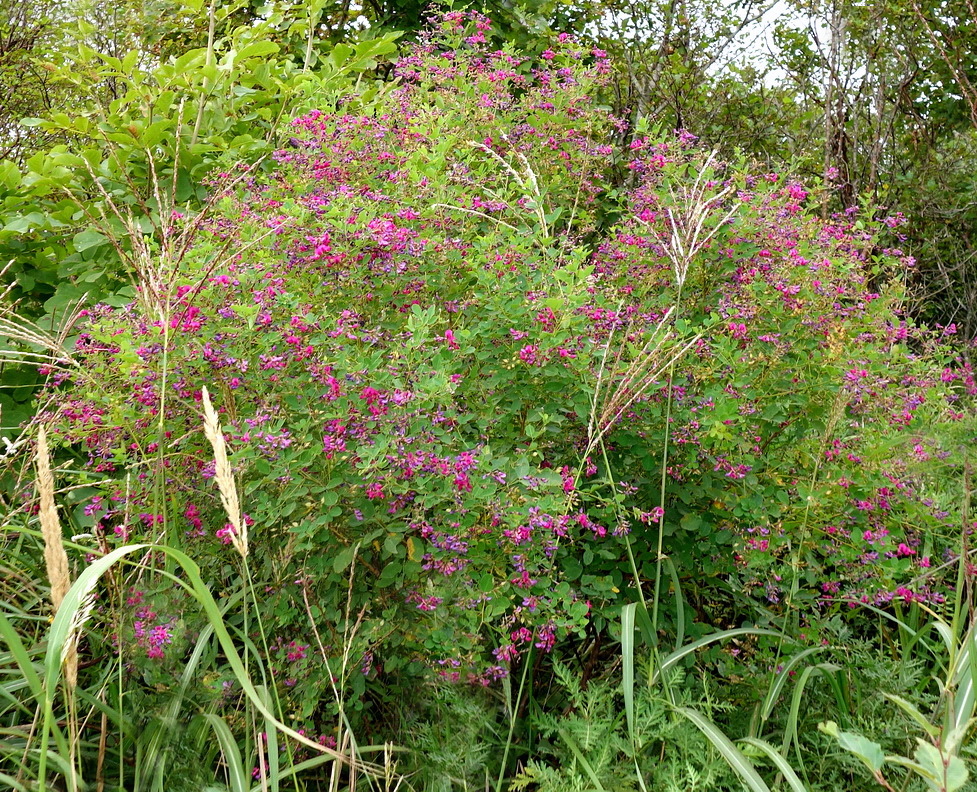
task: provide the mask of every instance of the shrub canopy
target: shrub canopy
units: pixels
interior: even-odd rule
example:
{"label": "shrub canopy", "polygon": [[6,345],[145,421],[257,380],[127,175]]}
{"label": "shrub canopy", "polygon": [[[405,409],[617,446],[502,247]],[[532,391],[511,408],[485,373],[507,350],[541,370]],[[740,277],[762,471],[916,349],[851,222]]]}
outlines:
{"label": "shrub canopy", "polygon": [[[219,411],[248,531],[248,564],[269,623],[276,625],[274,670],[301,718],[311,718],[330,674],[356,689],[422,669],[489,684],[534,646],[547,651],[566,635],[600,629],[658,573],[659,551],[669,557],[684,586],[707,588],[719,580],[776,608],[830,609],[848,600],[937,599],[924,574],[945,549],[940,505],[925,500],[927,468],[945,455],[933,426],[963,420],[975,390],[971,369],[941,352],[942,333],[914,327],[901,313],[900,278],[911,260],[874,244],[881,224],[862,212],[821,220],[815,195],[791,179],[713,158],[688,135],[649,133],[621,150],[622,123],[595,101],[608,72],[604,54],[564,37],[533,69],[511,52],[486,48],[486,18],[453,12],[396,65],[401,84],[355,115],[340,105],[300,116],[271,176],[231,167],[210,186],[216,199],[199,215],[175,213],[165,241],[142,254],[137,300],[120,309],[102,305],[87,310],[74,365],[53,371],[43,415],[64,452],[82,455],[71,476],[75,529],[92,534],[93,552],[139,539],[181,546],[198,560],[215,591],[229,590],[240,573],[202,425],[202,388],[207,387]],[[140,627],[194,623],[173,594]],[[154,645],[140,663],[178,662],[178,650]],[[308,648],[318,637],[334,665],[311,664]]]}

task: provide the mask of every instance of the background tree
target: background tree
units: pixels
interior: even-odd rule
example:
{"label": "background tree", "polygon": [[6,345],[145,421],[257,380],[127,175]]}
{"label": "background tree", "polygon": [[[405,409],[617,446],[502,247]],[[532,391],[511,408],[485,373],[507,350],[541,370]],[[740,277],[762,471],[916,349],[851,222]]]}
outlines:
{"label": "background tree", "polygon": [[46,0],[35,2],[7,3],[0,7],[0,158],[21,160],[26,152],[52,142],[52,136],[36,133],[20,124],[22,117],[45,115],[57,108],[64,99],[64,92],[55,82],[50,70],[43,66],[44,55],[53,49],[58,38],[51,14],[52,4]]}

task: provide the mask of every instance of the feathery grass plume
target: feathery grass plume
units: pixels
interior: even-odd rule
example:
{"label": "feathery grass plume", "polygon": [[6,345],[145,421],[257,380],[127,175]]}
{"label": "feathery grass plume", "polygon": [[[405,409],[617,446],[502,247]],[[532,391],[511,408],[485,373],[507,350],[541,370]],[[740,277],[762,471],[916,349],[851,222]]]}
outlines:
{"label": "feathery grass plume", "polygon": [[607,369],[607,356],[611,342],[609,338],[601,364],[592,400],[592,409],[588,429],[589,447],[595,446],[612,427],[617,424],[627,410],[648,391],[662,373],[685,353],[702,336],[697,336],[683,344],[677,343],[673,332],[668,327],[668,321],[675,310],[671,307],[660,320],[648,340],[637,353],[630,364],[613,386],[607,380],[615,377],[624,349],[624,344],[619,345],[609,373]]}
{"label": "feathery grass plume", "polygon": [[[47,444],[45,427],[40,425],[38,435],[36,461],[37,467],[40,504],[39,516],[44,547],[44,559],[51,588],[50,594],[53,607],[56,612],[71,586],[67,555],[62,540],[62,533],[54,499],[54,480],[50,465],[50,457]],[[70,688],[74,688],[77,681],[78,658],[77,653],[77,639],[68,645],[62,659],[65,669],[65,678]]]}
{"label": "feathery grass plume", "polygon": [[[692,187],[684,186],[676,190],[669,184],[669,193],[673,206],[664,207],[670,223],[669,236],[661,240],[666,254],[672,263],[677,287],[680,291],[686,279],[691,262],[695,255],[704,248],[737,211],[735,203],[709,231],[704,226],[713,209],[719,208],[724,200],[734,192],[733,186],[726,186],[717,194],[707,197],[705,192],[711,185],[705,174],[712,172],[716,159],[716,152],[712,151],[701,168]],[[643,225],[649,224],[638,218]]]}
{"label": "feathery grass plume", "polygon": [[227,457],[226,447],[218,416],[211,402],[207,388],[203,387],[202,394],[204,417],[204,432],[214,451],[215,463],[215,477],[220,494],[222,504],[228,517],[232,530],[232,543],[243,559],[248,556],[248,542],[247,527],[242,519],[237,492],[230,464]]}
{"label": "feathery grass plume", "polygon": [[41,530],[44,543],[44,554],[47,571],[51,587],[51,601],[56,611],[70,587],[67,555],[62,544],[62,534],[54,500],[54,483],[46,437],[46,431],[43,425],[39,429],[37,445],[37,456],[38,488],[40,500],[40,515]]}
{"label": "feathery grass plume", "polygon": [[[121,262],[127,265],[127,273],[146,312],[169,326],[176,303],[173,297],[175,280],[184,257],[188,254],[205,222],[225,195],[250,176],[260,163],[260,159],[228,183],[223,190],[216,190],[185,226],[173,222],[177,212],[177,169],[173,169],[172,184],[165,186],[158,171],[155,157],[147,150],[149,170],[148,184],[152,192],[152,203],[142,198],[145,185],[130,178],[118,146],[103,138],[129,189],[133,205],[125,205],[108,192],[90,164],[84,162],[93,183],[104,202],[92,210],[90,201],[66,188],[64,193],[77,204],[93,229],[105,236]],[[270,229],[240,248],[231,250],[236,238],[230,235],[215,256],[207,272],[180,301],[185,314],[194,295],[204,286],[213,270],[276,232]],[[181,141],[177,135],[174,159],[179,162]],[[152,231],[147,234],[146,223]]]}
{"label": "feathery grass plume", "polygon": [[[548,236],[545,210],[537,177],[525,155],[517,151],[517,155],[525,169],[525,174],[521,174],[505,159],[481,141],[469,141],[469,145],[482,151],[502,167],[524,193],[526,198],[532,202],[544,236]],[[492,215],[475,209],[443,203],[434,203],[431,208],[442,208],[478,216],[518,233],[522,233],[519,228]],[[495,200],[501,200],[501,196],[482,185],[481,190]],[[503,140],[509,141],[504,132],[501,136]],[[537,239],[536,244],[543,244]]]}
{"label": "feathery grass plume", "polygon": [[[67,341],[81,315],[80,310],[83,297],[68,307],[62,315],[58,326],[50,331],[44,330],[37,324],[17,314],[15,310],[17,302],[6,299],[16,284],[15,278],[0,294],[0,338],[8,342],[0,352],[0,363],[10,363],[40,366],[59,367],[64,369],[77,368],[78,364],[68,347]],[[0,271],[0,278],[5,276],[10,263]]]}
{"label": "feathery grass plume", "polygon": [[[469,145],[482,150],[503,167],[513,178],[520,188],[535,205],[535,210],[544,235],[548,235],[545,210],[543,206],[542,195],[536,175],[524,154],[517,151],[516,155],[525,169],[525,174],[521,174],[507,161],[492,149],[480,141],[470,141]],[[507,144],[509,141],[508,136],[502,132],[501,137]]]}

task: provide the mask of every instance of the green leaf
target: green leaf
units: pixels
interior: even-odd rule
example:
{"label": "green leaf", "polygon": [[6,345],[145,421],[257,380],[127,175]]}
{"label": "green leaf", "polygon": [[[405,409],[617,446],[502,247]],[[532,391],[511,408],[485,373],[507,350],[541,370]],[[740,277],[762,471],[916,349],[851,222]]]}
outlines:
{"label": "green leaf", "polygon": [[86,230],[75,235],[73,239],[73,243],[77,251],[82,252],[108,243],[109,239],[103,234],[94,230]]}
{"label": "green leaf", "polygon": [[22,178],[19,168],[14,162],[8,160],[4,160],[0,162],[0,185],[9,190],[13,190],[20,185]]}
{"label": "green leaf", "polygon": [[922,739],[918,739],[919,745],[914,757],[925,773],[919,773],[934,792],[954,792],[962,787],[968,779],[968,771],[962,759],[955,755],[942,752],[932,744]]}
{"label": "green leaf", "polygon": [[940,733],[940,729],[929,722],[915,706],[905,699],[897,695],[883,692],[883,695],[898,706],[929,734],[931,737],[935,737]]}
{"label": "green leaf", "polygon": [[861,759],[873,774],[880,771],[885,761],[885,756],[880,745],[858,734],[839,731],[836,723],[831,721],[818,724],[819,730],[835,738],[840,747]]}
{"label": "green leaf", "polygon": [[237,52],[237,59],[238,61],[253,57],[258,57],[276,53],[281,49],[278,45],[270,41],[256,41],[246,45]]}
{"label": "green leaf", "polygon": [[358,545],[354,545],[346,548],[337,555],[333,562],[332,567],[334,572],[339,573],[349,567],[353,560],[358,549]]}
{"label": "green leaf", "polygon": [[26,215],[17,218],[8,223],[4,226],[3,230],[19,233],[27,232],[37,227],[44,227],[46,220],[45,216],[39,212],[31,212]]}

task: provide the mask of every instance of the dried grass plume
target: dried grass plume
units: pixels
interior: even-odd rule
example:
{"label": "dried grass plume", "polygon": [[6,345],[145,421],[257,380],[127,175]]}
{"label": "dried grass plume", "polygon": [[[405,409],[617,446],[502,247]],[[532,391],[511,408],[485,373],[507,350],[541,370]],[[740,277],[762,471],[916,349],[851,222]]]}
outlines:
{"label": "dried grass plume", "polygon": [[62,534],[54,498],[54,480],[50,465],[50,459],[45,428],[41,426],[38,433],[37,450],[37,466],[40,509],[39,515],[44,546],[45,563],[51,587],[51,600],[55,611],[59,607],[71,584],[69,575],[67,555],[62,542]]}
{"label": "dried grass plume", "polygon": [[[67,555],[63,543],[63,539],[54,496],[54,479],[50,464],[50,457],[46,437],[46,428],[41,424],[38,434],[36,459],[40,505],[39,515],[44,546],[44,555],[46,568],[50,584],[50,594],[53,607],[57,611],[71,586]],[[77,682],[78,657],[77,652],[77,639],[68,646],[63,659],[65,670],[65,679],[70,687],[74,688]]]}
{"label": "dried grass plume", "polygon": [[248,552],[248,543],[247,526],[241,518],[241,512],[235,484],[230,464],[227,457],[225,441],[218,416],[212,404],[206,386],[202,390],[202,397],[204,417],[204,432],[214,451],[215,463],[215,477],[220,494],[222,504],[228,517],[233,532],[231,538],[233,545],[242,557],[246,559]]}

